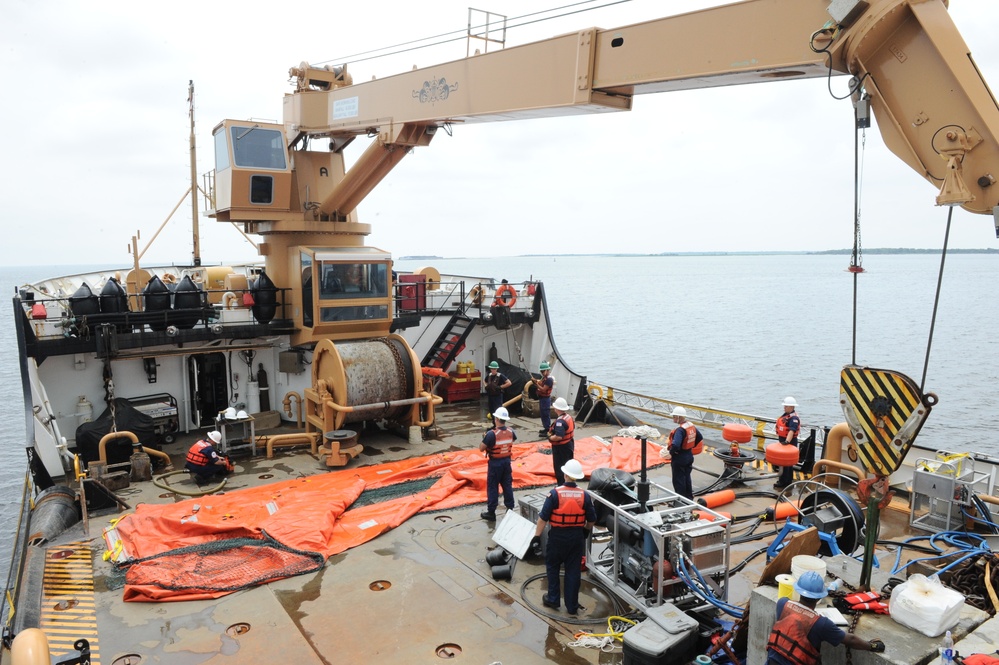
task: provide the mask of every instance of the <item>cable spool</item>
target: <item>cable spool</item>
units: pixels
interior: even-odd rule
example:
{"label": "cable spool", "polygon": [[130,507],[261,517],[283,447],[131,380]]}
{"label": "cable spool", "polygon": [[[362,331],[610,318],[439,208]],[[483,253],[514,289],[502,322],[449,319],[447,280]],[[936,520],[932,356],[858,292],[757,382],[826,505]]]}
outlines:
{"label": "cable spool", "polygon": [[396,421],[404,426],[410,425],[415,411],[412,404],[391,406],[390,402],[418,397],[422,388],[422,378],[418,360],[406,340],[396,334],[385,337],[335,343],[327,339],[321,340],[315,347],[312,368],[313,387],[321,380],[325,382],[334,402],[339,405],[353,407],[378,404],[381,408],[352,411],[335,411],[333,429],[343,429],[343,424],[384,418]]}

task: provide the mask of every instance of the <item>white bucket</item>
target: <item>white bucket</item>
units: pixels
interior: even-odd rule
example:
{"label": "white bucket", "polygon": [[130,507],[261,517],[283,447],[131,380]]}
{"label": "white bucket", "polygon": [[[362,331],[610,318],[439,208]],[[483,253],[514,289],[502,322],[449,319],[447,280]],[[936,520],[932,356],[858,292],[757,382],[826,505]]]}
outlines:
{"label": "white bucket", "polygon": [[792,558],[791,567],[791,573],[796,581],[804,573],[810,571],[816,572],[824,581],[826,574],[826,563],[821,559],[817,557],[808,555],[797,555]]}

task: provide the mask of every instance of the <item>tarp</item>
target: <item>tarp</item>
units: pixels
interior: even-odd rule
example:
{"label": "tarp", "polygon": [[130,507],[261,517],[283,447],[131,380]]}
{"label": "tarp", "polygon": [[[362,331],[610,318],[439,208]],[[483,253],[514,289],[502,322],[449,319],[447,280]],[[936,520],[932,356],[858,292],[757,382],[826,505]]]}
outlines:
{"label": "tarp", "polygon": [[[389,463],[341,470],[167,504],[142,504],[116,524],[125,551],[133,558],[140,559],[182,548],[226,539],[268,536],[288,548],[331,556],[368,541],[398,526],[421,511],[434,511],[485,502],[487,461],[479,450],[466,450],[413,458]],[[641,467],[641,447],[636,439],[616,437],[610,442],[590,437],[575,441],[575,454],[588,476],[594,468],[609,467],[637,473]],[[515,444],[512,463],[515,488],[554,486],[554,469],[548,443]],[[156,574],[138,568],[156,566],[157,559],[132,564],[126,575],[125,600],[189,600],[199,597],[217,597],[227,592],[192,593],[190,588],[169,593],[162,588],[130,583],[130,579],[157,579]],[[362,491],[430,477],[439,479],[424,491],[347,511]],[[647,442],[647,464],[650,468],[664,463],[658,444]],[[210,580],[197,588],[211,588]]]}

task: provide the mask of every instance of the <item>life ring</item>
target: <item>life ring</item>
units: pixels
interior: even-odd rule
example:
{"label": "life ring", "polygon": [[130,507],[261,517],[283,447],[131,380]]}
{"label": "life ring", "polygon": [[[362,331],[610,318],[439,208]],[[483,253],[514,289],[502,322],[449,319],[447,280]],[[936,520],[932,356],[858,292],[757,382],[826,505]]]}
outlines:
{"label": "life ring", "polygon": [[[496,291],[493,305],[495,306],[504,305],[511,308],[516,304],[517,298],[517,291],[509,284],[501,284]],[[509,301],[507,303],[507,297],[509,297]]]}
{"label": "life ring", "polygon": [[174,284],[176,281],[176,276],[170,273],[167,273],[162,276],[162,281],[166,284]]}
{"label": "life ring", "polygon": [[484,289],[480,286],[476,284],[469,292],[469,297],[475,306],[481,305],[484,299]]}

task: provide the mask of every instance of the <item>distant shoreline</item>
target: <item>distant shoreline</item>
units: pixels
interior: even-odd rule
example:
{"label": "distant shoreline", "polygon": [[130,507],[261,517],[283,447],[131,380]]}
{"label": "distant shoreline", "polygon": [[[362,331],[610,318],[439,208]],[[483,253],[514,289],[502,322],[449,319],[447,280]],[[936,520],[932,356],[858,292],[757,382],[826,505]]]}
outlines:
{"label": "distant shoreline", "polygon": [[[517,258],[553,257],[668,257],[691,256],[756,256],[779,255],[852,255],[853,249],[834,249],[836,250],[796,251],[712,251],[690,252],[664,252],[651,254],[643,253],[577,253],[555,254],[526,254],[516,255]],[[937,249],[903,248],[874,248],[862,250],[861,255],[940,255],[942,250]],[[993,248],[947,249],[948,254],[999,254],[999,249]],[[401,256],[395,260],[422,260],[477,259],[484,257],[446,257],[422,255],[418,256]]]}

